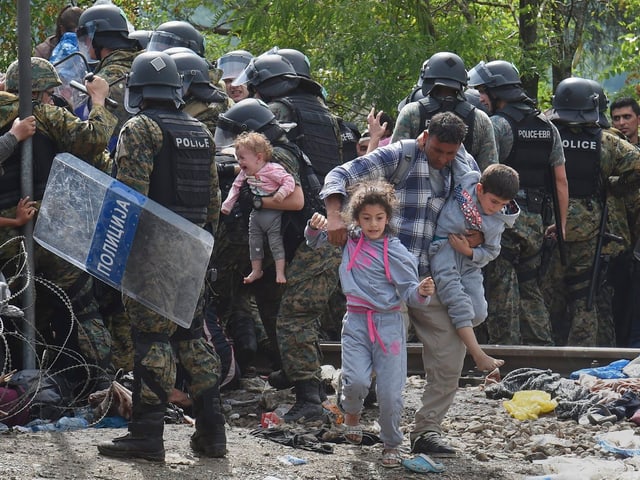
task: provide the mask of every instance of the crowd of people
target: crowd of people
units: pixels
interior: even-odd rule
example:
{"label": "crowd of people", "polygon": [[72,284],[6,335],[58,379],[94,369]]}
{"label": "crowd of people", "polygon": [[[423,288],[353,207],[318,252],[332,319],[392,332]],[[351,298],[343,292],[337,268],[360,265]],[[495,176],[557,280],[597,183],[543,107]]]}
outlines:
{"label": "crowd of people", "polygon": [[[570,77],[556,86],[550,110],[543,113],[524,89],[517,67],[504,59],[478,63],[470,70],[455,52],[436,52],[423,63],[416,86],[399,104],[397,117],[371,109],[364,134],[328,109],[323,87],[312,77],[309,59],[299,50],[274,48],[256,57],[245,50],[233,50],[213,61],[206,58],[204,36],[187,21],[169,21],[148,32],[136,32],[120,8],[107,1],[84,9],[68,8],[61,11],[56,34],[37,47],[32,62],[33,117],[18,119],[18,62],[9,65],[0,98],[1,221],[4,240],[19,235],[19,227],[34,217],[55,154],[67,151],[215,235],[210,266],[217,276],[208,275],[190,328],[183,328],[36,244],[36,274],[60,286],[68,297],[76,321],[71,344],[94,369],[92,389],[106,388],[118,370],[133,371],[133,412],[127,435],[97,446],[102,455],[164,461],[163,417],[168,403],[188,390],[197,427],[190,445],[200,456],[219,457],[226,455],[226,437],[219,390],[241,375],[253,375],[258,353],[270,361],[269,383],[277,389],[295,387],[296,402],[283,417],[289,423],[313,421],[324,416],[320,340],[342,340],[342,387],[337,401],[345,413],[347,441],[362,442],[359,416],[371,387],[376,389],[381,414],[382,466],[401,465],[399,423],[406,370],[406,339],[422,342],[426,385],[410,436],[413,454],[455,455],[440,426],[454,398],[467,352],[482,372],[501,367],[505,363],[484,353],[481,343],[512,345],[640,346],[640,310],[636,296],[640,273],[640,108],[634,98],[620,97],[610,104],[601,85],[590,79]],[[83,81],[90,99],[80,107],[58,93],[63,81],[50,58],[62,40],[76,46],[92,69]],[[65,326],[65,306],[43,294],[36,300],[37,320],[56,342]],[[34,199],[21,197],[19,142],[33,135]],[[17,253],[5,248],[2,258],[13,259]]]}

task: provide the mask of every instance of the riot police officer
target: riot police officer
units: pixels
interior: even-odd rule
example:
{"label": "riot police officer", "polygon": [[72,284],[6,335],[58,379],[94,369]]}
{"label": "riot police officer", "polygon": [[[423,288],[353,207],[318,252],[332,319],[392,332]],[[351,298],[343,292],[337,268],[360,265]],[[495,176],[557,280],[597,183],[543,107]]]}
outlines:
{"label": "riot police officer", "polygon": [[561,267],[561,281],[552,287],[555,295],[564,291],[565,297],[563,302],[567,307],[566,319],[569,331],[567,341],[568,345],[596,346],[598,342],[598,333],[605,328],[612,331],[612,325],[599,325],[600,321],[612,322],[610,318],[599,317],[597,304],[594,297],[597,293],[595,283],[599,275],[595,260],[601,260],[594,255],[599,241],[603,240],[605,233],[619,233],[600,231],[601,221],[607,221],[605,207],[608,195],[620,196],[637,190],[640,176],[640,152],[632,145],[615,134],[602,128],[599,123],[599,94],[595,91],[591,80],[571,76],[559,83],[552,99],[553,108],[550,117],[559,130],[566,160],[566,169],[569,188],[569,214],[567,218],[566,240],[567,244],[567,264]]}
{"label": "riot police officer", "polygon": [[421,73],[421,90],[423,97],[414,101],[408,102],[399,113],[391,141],[394,142],[404,138],[415,139],[426,129],[431,118],[437,113],[447,111],[452,111],[462,118],[468,128],[464,143],[465,147],[473,156],[481,169],[489,165],[497,162],[497,153],[495,140],[491,123],[487,114],[467,101],[463,92],[467,82],[467,71],[461,58],[456,54],[449,52],[438,52],[430,57],[424,64]]}
{"label": "riot police officer", "polygon": [[79,18],[77,33],[80,50],[87,59],[93,59],[99,62],[92,72],[106,80],[110,86],[109,96],[118,103],[114,112],[119,120],[109,144],[110,153],[115,149],[118,134],[122,126],[131,116],[124,108],[125,75],[130,71],[132,62],[142,48],[137,39],[129,38],[129,23],[123,11],[118,7],[112,4],[99,4],[87,8]]}
{"label": "riot police officer", "polygon": [[173,47],[164,51],[173,58],[179,71],[183,76],[183,99],[185,103],[182,107],[183,111],[196,118],[207,126],[211,132],[215,133],[218,118],[219,114],[226,111],[233,103],[225,93],[211,83],[209,75],[210,65],[205,59],[197,55],[193,50],[183,47]]}
{"label": "riot police officer", "polygon": [[147,51],[163,51],[173,47],[182,47],[189,48],[201,57],[205,58],[205,45],[204,36],[192,25],[188,22],[184,21],[171,21],[160,24],[151,34],[149,42],[147,46]]}
{"label": "riot police officer", "polygon": [[[135,59],[127,79],[126,106],[135,116],[126,123],[120,134],[115,158],[119,180],[201,227],[208,223],[217,225],[220,202],[217,173],[214,163],[215,149],[211,133],[202,123],[180,110],[182,103],[182,81],[174,60],[164,52],[143,52]],[[187,374],[197,428],[191,439],[191,447],[198,454],[210,457],[223,457],[226,453],[225,419],[222,412],[218,385],[220,369],[219,358],[207,345],[203,337],[203,301],[199,302],[190,329],[182,328],[129,297],[124,297],[123,302],[131,322],[134,351],[133,409],[127,435],[98,445],[99,452],[104,455],[125,458],[143,458],[153,461],[164,461],[165,453],[163,439],[164,417],[169,395],[174,386],[176,377],[176,356]],[[192,141],[180,142],[187,135]]]}
{"label": "riot police officer", "polygon": [[[303,227],[314,211],[322,210],[323,206],[318,197],[320,183],[314,171],[295,144],[287,140],[284,130],[266,104],[256,99],[245,99],[220,116],[216,138],[223,144],[230,144],[230,138],[247,129],[256,128],[268,138],[274,147],[274,159],[280,157],[287,160],[280,160],[301,186],[299,190],[304,196],[304,202],[284,206],[291,211],[283,213],[285,250],[288,262],[287,269],[287,284],[281,292],[274,283],[268,284],[273,275],[266,275],[253,284],[260,315],[268,333],[276,337],[283,369],[275,371],[269,377],[269,382],[278,388],[295,385],[296,403],[284,416],[286,422],[311,421],[321,418],[323,413],[320,377],[320,363],[319,340],[320,318],[329,298],[337,287],[341,253],[339,248],[331,248],[321,257],[303,241]],[[277,204],[266,197],[264,207],[279,208]],[[221,138],[225,131],[229,141]],[[246,249],[241,254],[246,258]]]}

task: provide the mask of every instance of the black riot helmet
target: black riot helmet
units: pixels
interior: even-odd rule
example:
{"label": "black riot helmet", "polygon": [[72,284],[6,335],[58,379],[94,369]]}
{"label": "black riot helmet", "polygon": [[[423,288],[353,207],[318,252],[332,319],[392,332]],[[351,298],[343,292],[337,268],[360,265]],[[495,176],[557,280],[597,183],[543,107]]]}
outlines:
{"label": "black riot helmet", "polygon": [[601,127],[606,128],[612,127],[606,114],[608,110],[609,104],[609,100],[607,96],[604,91],[603,86],[598,82],[589,78],[588,81],[593,85],[593,90],[598,96],[598,104],[599,118],[598,123]]}
{"label": "black riot helmet", "polygon": [[290,61],[280,55],[274,54],[264,54],[251,60],[240,76],[233,81],[232,85],[236,86],[248,83],[250,87],[260,95],[265,101],[282,96],[294,89],[299,85],[300,79]]}
{"label": "black riot helmet", "polygon": [[449,87],[461,92],[467,84],[468,78],[466,69],[463,61],[457,54],[450,52],[438,52],[430,57],[423,65],[421,73],[423,95],[427,96],[435,86],[439,85]]}
{"label": "black riot helmet", "polygon": [[81,15],[78,22],[77,34],[80,51],[89,59],[89,44],[93,47],[95,55],[99,59],[100,51],[103,47],[114,50],[119,49],[140,49],[140,44],[137,39],[129,38],[129,23],[122,9],[112,4],[101,4],[87,8]]}
{"label": "black riot helmet", "polygon": [[293,49],[278,49],[276,52],[277,54],[282,56],[290,62],[294,69],[296,74],[303,77],[307,78],[311,78],[310,67],[310,62],[307,56],[303,53],[297,50]]}
{"label": "black riot helmet", "polygon": [[599,119],[599,95],[594,91],[594,87],[591,80],[577,77],[571,77],[561,81],[557,86],[554,94],[552,98],[552,104],[553,108],[550,119],[564,123],[571,124],[596,124]]}
{"label": "black riot helmet", "polygon": [[502,60],[497,60],[486,63],[482,61],[469,71],[469,87],[480,90],[482,89],[486,90],[489,97],[492,101],[498,99],[510,102],[526,100],[529,99],[523,89],[519,72],[516,67],[512,63]]}
{"label": "black riot helmet", "polygon": [[192,25],[188,22],[184,21],[170,21],[162,24],[155,29],[151,35],[147,48],[148,51],[163,51],[172,47],[185,47],[191,49],[201,57],[205,57],[205,45],[203,35]]}
{"label": "black riot helmet", "polygon": [[133,114],[137,113],[140,109],[144,100],[171,101],[177,108],[183,104],[182,95],[182,78],[178,71],[175,61],[166,52],[153,52],[144,52],[137,56],[132,63],[131,72],[127,75],[124,104],[127,111]]}
{"label": "black riot helmet", "polygon": [[211,83],[209,75],[210,65],[204,58],[199,56],[191,49],[184,47],[173,47],[163,51],[175,61],[178,71],[182,76],[183,86],[182,91],[183,97],[186,101],[187,96],[192,96],[199,100],[208,103],[216,102],[217,103],[227,100],[227,95],[219,90]]}
{"label": "black riot helmet", "polygon": [[262,133],[272,142],[284,135],[285,131],[280,125],[268,105],[261,100],[253,98],[248,98],[242,100],[234,105],[225,112],[219,115],[214,138],[214,142],[217,148],[223,148],[232,145],[235,139],[240,133],[247,132],[255,132]]}

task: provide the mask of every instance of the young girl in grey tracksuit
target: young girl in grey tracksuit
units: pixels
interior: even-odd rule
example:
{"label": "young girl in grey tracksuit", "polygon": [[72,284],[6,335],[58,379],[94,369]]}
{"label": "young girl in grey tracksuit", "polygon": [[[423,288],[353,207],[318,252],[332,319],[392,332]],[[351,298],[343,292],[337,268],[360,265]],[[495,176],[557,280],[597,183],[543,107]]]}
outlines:
{"label": "young girl in grey tracksuit", "polygon": [[[339,271],[342,288],[347,300],[347,311],[343,320],[342,337],[342,393],[339,402],[345,413],[346,439],[354,444],[362,442],[362,431],[359,423],[360,413],[369,389],[372,373],[376,373],[376,390],[379,407],[380,437],[384,444],[382,465],[386,467],[399,467],[401,460],[398,449],[404,439],[399,427],[403,405],[402,394],[407,376],[406,355],[406,328],[401,310],[403,302],[416,307],[427,304],[434,291],[434,284],[430,276],[419,282],[417,260],[401,243],[399,239],[388,232],[388,224],[396,201],[392,185],[383,181],[361,182],[351,194],[343,214],[346,223],[352,227],[343,255]],[[327,243],[326,217],[315,213],[304,232],[309,246],[316,248]]]}

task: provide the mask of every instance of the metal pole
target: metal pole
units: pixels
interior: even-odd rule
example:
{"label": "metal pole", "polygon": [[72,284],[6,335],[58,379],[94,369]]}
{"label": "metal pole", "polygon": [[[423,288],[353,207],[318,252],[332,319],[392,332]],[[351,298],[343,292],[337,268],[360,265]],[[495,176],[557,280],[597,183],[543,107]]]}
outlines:
{"label": "metal pole", "polygon": [[[32,86],[31,55],[32,49],[30,15],[30,0],[17,0],[17,15],[19,78],[19,118],[26,118],[32,114]],[[25,337],[22,354],[23,362],[22,369],[35,369],[35,353],[33,349],[35,345],[35,286],[33,281],[29,281],[22,297],[25,316],[24,321],[23,333]],[[28,196],[33,199],[33,158],[32,138],[22,141],[21,170],[21,187],[22,197]],[[34,271],[33,219],[23,226],[23,233],[25,237],[25,246],[28,258],[28,269],[32,276]]]}

